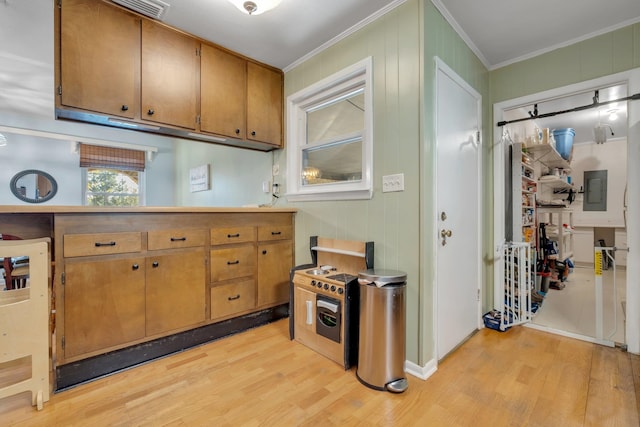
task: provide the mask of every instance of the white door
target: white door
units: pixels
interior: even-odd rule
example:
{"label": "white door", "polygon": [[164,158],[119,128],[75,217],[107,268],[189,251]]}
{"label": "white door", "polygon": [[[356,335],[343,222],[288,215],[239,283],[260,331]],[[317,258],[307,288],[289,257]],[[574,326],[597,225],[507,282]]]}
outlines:
{"label": "white door", "polygon": [[436,152],[437,159],[436,170],[436,214],[435,225],[438,239],[436,253],[436,304],[437,349],[438,359],[442,358],[467,338],[478,327],[480,319],[479,301],[481,282],[480,224],[482,219],[480,198],[481,194],[481,147],[480,143],[481,101],[480,95],[443,63],[438,60],[436,82]]}

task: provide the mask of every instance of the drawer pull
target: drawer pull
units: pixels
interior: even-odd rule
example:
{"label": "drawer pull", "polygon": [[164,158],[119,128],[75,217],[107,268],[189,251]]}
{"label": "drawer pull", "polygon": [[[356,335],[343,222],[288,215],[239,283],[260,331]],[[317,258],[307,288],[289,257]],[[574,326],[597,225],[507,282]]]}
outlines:
{"label": "drawer pull", "polygon": [[137,264],[133,264],[132,266],[132,270],[134,270],[134,271],[139,269],[139,265]]}
{"label": "drawer pull", "polygon": [[152,267],[155,268],[157,268],[159,266],[159,262],[155,261],[152,263]]}
{"label": "drawer pull", "polygon": [[240,233],[235,233],[237,234],[228,234],[227,237],[230,238],[236,238],[240,237]]}
{"label": "drawer pull", "polygon": [[185,241],[188,239],[185,237],[178,238],[174,237],[172,237],[169,239],[173,242],[180,241]]}
{"label": "drawer pull", "polygon": [[267,250],[263,250],[262,253],[264,255],[268,254],[267,253]]}
{"label": "drawer pull", "polygon": [[236,261],[227,261],[227,265],[235,265],[240,263],[240,261],[238,260],[234,260]]}
{"label": "drawer pull", "polygon": [[273,231],[272,230],[271,235],[280,235],[283,233],[280,231]]}
{"label": "drawer pull", "polygon": [[112,241],[107,243],[95,242],[95,247],[112,246],[116,246],[116,242],[114,241]]}
{"label": "drawer pull", "polygon": [[231,301],[235,300],[240,299],[240,295],[238,293],[236,296],[232,297],[228,297],[228,300]]}

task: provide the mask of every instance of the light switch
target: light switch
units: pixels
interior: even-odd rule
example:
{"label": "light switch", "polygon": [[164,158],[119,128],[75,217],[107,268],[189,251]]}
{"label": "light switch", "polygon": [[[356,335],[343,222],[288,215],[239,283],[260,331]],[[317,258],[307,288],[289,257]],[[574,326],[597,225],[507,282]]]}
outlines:
{"label": "light switch", "polygon": [[393,192],[404,191],[404,174],[395,174],[393,175],[387,175],[383,176],[383,180],[382,182],[383,186],[382,191],[385,192]]}

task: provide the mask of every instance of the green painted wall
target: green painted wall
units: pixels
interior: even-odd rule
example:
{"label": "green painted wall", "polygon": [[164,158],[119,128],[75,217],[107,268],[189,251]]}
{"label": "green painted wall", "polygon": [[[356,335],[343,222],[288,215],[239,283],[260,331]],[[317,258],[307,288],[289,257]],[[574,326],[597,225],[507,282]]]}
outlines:
{"label": "green painted wall", "polygon": [[[431,197],[435,184],[431,171],[434,160],[433,145],[433,91],[435,71],[433,56],[438,55],[483,95],[484,109],[488,113],[489,83],[487,71],[428,0],[409,0],[379,19],[289,71],[285,74],[285,97],[310,85],[368,56],[373,56],[374,136],[374,195],[370,201],[301,202],[289,204],[300,209],[296,217],[296,264],[310,262],[309,236],[316,235],[349,240],[371,240],[375,242],[375,266],[406,271],[408,275],[407,296],[407,359],[422,366],[433,357],[435,335],[433,329],[433,265],[431,249],[434,241],[432,234],[433,208]],[[405,192],[381,193],[382,175],[405,173]],[[280,180],[284,180],[286,164],[286,148],[275,155],[274,161],[280,165]],[[285,191],[287,182],[282,182]]]}
{"label": "green painted wall", "polygon": [[513,64],[491,71],[490,75],[491,85],[491,102],[496,103],[511,99],[593,79],[640,67],[640,23],[614,31]]}

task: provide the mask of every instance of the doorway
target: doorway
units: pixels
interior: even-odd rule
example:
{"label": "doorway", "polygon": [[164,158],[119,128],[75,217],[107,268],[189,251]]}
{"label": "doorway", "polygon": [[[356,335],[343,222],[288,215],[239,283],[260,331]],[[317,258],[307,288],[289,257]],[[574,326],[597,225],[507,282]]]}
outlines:
{"label": "doorway", "polygon": [[436,237],[436,270],[435,274],[437,349],[438,361],[463,342],[479,327],[480,317],[481,261],[481,184],[482,180],[481,155],[481,96],[441,60],[436,59],[436,193],[435,197],[436,215],[434,226]]}
{"label": "doorway", "polygon": [[[517,108],[522,108],[525,112],[537,108],[544,102],[551,101],[578,94],[592,94],[599,89],[621,85],[627,85],[629,94],[638,92],[640,73],[636,70],[630,72],[609,76],[516,99],[507,101],[494,105],[494,118],[496,122],[505,119],[508,111]],[[503,129],[497,127],[493,130],[496,137],[494,156],[494,187],[495,191],[494,208],[495,215],[494,222],[494,239],[498,246],[509,234],[508,223],[505,219],[505,209],[508,192],[505,187],[508,178],[505,173],[505,166],[508,160],[508,138],[504,138]],[[627,321],[627,332],[621,337],[629,346],[630,351],[638,352],[640,348],[640,341],[636,331],[638,323],[638,284],[628,279],[637,273],[637,267],[630,259],[627,263],[630,267],[625,271],[618,271],[618,287],[622,286],[627,302],[622,309],[618,308],[618,316],[626,315]],[[640,164],[640,157],[637,152],[638,134],[637,124],[638,118],[638,103],[628,102],[629,120],[623,124],[617,124],[616,128],[629,134],[624,138],[629,176],[627,176],[628,192],[638,191],[638,184],[634,182],[634,176]],[[627,225],[613,224],[621,227],[625,232],[629,247],[637,240],[637,224],[631,212],[638,208],[635,202],[633,207],[626,202],[626,218],[630,220]],[[592,267],[582,265],[575,267],[573,280],[579,280],[584,283],[591,281],[593,287],[594,275]],[[559,323],[558,329],[547,325],[545,330],[597,342],[597,341],[562,329],[568,329]],[[504,267],[501,262],[497,262],[494,269],[495,289],[503,278],[501,271]],[[593,253],[593,237],[590,242],[576,244],[577,249]],[[602,120],[598,116],[591,124],[592,128]],[[620,218],[622,218],[622,195],[619,199]],[[499,296],[497,291],[493,303],[499,306]],[[622,183],[618,193],[623,194],[625,185]],[[526,139],[527,135],[519,135],[515,138]],[[556,197],[560,192],[553,191],[551,197]],[[605,277],[605,287],[611,281]],[[571,107],[586,105],[582,102]],[[620,334],[616,334],[616,341],[620,339]],[[612,247],[615,242],[606,242]],[[544,309],[545,303],[542,303],[541,313]],[[607,149],[611,148],[615,144],[610,144]],[[627,96],[626,92],[619,97]],[[545,109],[541,114],[549,112]],[[587,220],[583,225],[589,225]],[[564,303],[560,303],[561,310]],[[547,127],[541,124],[540,128]],[[593,114],[597,114],[596,108]],[[596,311],[592,306],[591,310]],[[580,189],[578,185],[576,191]]]}

